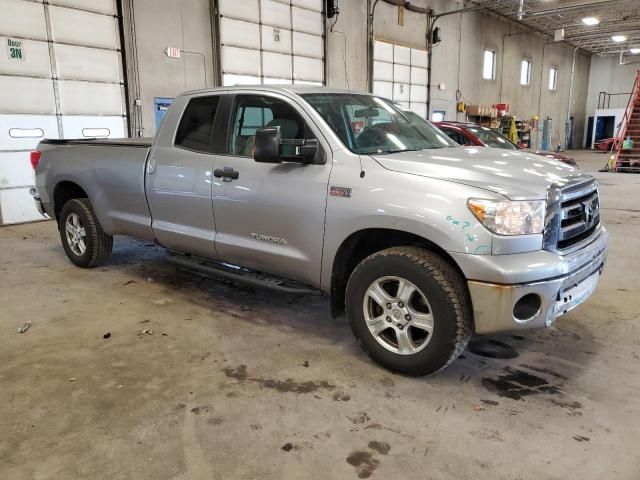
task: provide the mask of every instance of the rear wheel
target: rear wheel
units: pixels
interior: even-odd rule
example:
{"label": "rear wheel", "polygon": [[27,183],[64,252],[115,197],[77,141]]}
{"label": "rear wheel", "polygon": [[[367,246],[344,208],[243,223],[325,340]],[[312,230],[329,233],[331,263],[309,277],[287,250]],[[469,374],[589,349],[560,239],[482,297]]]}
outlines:
{"label": "rear wheel", "polygon": [[395,247],[370,255],[358,265],[352,274],[347,287],[347,315],[354,334],[371,358],[385,367],[409,375],[426,375],[444,368],[462,353],[471,338],[473,327],[469,296],[463,278],[441,257],[426,250],[414,247]]}
{"label": "rear wheel", "polygon": [[98,266],[111,254],[113,242],[113,237],[105,233],[100,225],[93,209],[88,199],[84,198],[70,200],[63,206],[58,223],[61,240],[65,251],[69,259],[77,266],[87,268]]}

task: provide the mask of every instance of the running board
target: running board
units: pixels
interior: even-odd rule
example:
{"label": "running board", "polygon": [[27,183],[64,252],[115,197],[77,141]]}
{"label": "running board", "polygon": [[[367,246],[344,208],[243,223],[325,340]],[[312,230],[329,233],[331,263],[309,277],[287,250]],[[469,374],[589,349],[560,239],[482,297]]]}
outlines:
{"label": "running board", "polygon": [[322,295],[321,291],[303,283],[276,276],[254,271],[240,267],[188,255],[167,251],[167,260],[179,266],[189,269],[193,269],[207,276],[239,281],[240,282],[258,287],[269,288],[283,293],[311,295]]}

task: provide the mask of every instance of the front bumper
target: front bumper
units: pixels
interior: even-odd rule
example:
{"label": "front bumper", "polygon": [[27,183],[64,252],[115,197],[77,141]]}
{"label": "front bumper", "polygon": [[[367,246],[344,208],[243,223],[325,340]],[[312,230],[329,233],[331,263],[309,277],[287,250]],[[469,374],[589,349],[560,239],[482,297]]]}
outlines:
{"label": "front bumper", "polygon": [[[477,255],[473,260],[474,256],[457,254],[454,257],[468,279],[468,285],[473,305],[476,334],[487,334],[524,329],[539,328],[552,325],[557,318],[585,301],[594,291],[600,274],[606,261],[608,245],[608,233],[604,227],[600,227],[598,234],[591,243],[569,255],[560,255],[545,251],[508,255]],[[539,308],[531,310],[523,318],[522,311],[518,312],[519,319],[513,312],[518,301],[530,294],[529,298],[539,297]]]}

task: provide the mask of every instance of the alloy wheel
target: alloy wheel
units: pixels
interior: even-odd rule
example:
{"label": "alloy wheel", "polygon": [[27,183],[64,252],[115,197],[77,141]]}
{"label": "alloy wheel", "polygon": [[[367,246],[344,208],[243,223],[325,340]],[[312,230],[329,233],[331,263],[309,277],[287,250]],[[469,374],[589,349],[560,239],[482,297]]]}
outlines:
{"label": "alloy wheel", "polygon": [[414,354],[424,349],[432,338],[434,327],[434,320],[431,308],[424,293],[413,283],[403,278],[395,276],[387,276],[378,279],[371,284],[365,293],[363,305],[365,321],[370,332],[380,345],[392,352],[403,355],[409,355]]}
{"label": "alloy wheel", "polygon": [[72,213],[67,216],[65,223],[65,232],[67,243],[74,254],[81,257],[86,251],[86,232],[79,215],[75,213]]}

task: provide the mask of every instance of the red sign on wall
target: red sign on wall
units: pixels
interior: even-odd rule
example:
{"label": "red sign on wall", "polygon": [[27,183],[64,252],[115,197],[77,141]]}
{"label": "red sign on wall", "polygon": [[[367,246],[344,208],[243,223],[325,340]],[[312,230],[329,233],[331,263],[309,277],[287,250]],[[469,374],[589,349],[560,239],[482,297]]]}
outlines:
{"label": "red sign on wall", "polygon": [[165,54],[170,58],[180,58],[181,54],[181,50],[179,48],[175,47],[167,47],[165,50]]}

